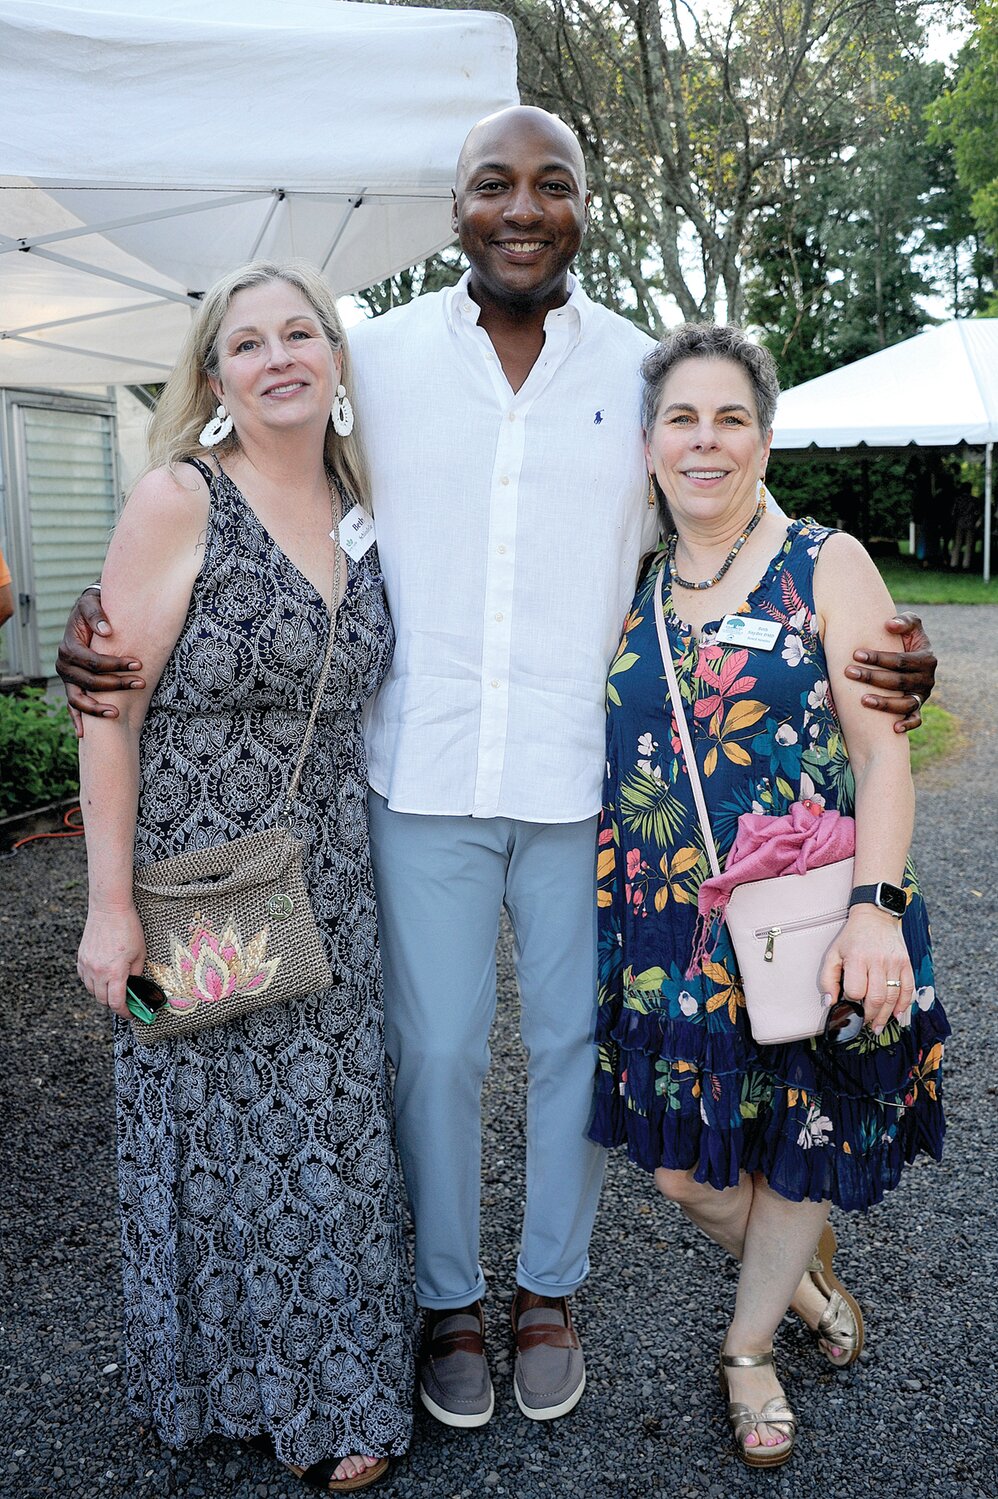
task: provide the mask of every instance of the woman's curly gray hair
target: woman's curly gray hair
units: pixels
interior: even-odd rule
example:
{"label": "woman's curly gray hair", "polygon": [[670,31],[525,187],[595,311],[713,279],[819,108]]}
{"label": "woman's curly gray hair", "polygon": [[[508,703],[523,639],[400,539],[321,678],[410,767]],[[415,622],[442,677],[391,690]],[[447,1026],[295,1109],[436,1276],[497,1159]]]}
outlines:
{"label": "woman's curly gray hair", "polygon": [[642,396],[642,424],[646,434],[651,430],[666,378],[677,363],[688,358],[715,358],[732,360],[744,370],[752,386],[758,422],[764,434],[772,427],[779,391],[779,383],[775,364],[767,349],[753,342],[738,326],[703,323],[685,323],[668,333],[644,359],[641,368],[644,385]]}

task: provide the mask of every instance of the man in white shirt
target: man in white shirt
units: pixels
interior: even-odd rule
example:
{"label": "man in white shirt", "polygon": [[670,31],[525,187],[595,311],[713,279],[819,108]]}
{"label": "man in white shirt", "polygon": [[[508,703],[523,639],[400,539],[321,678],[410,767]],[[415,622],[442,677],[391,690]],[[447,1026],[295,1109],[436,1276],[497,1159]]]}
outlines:
{"label": "man in white shirt", "polygon": [[[494,1409],[481,1306],[485,1283],[478,1261],[480,1198],[480,1097],[495,1006],[495,948],[502,906],[513,924],[527,1066],[527,1187],[513,1316],[518,1349],[513,1383],[519,1407],[531,1419],[549,1419],[573,1409],[585,1386],[584,1364],[567,1299],[588,1273],[588,1247],[602,1176],[603,1152],[586,1139],[594,1067],[595,949],[595,836],[603,761],[604,684],[642,553],[655,542],[656,512],[648,506],[639,414],[639,364],[651,341],[630,323],[590,301],[568,272],[584,232],[588,202],[582,153],[570,130],[537,108],[514,108],[484,121],[471,132],[458,165],[453,221],[471,268],[457,287],[419,300],[351,331],[360,421],[371,462],[380,554],[398,640],[392,669],[368,715],[370,808],[385,976],[387,1046],[395,1066],[398,1140],[416,1228],[416,1294],[427,1315],[419,1389],[426,1408],[451,1427],[482,1426]],[[79,690],[141,685],[134,661],[95,656],[85,648],[103,618],[96,595],[87,594],[70,619],[58,662],[74,709],[114,713]],[[935,658],[924,652],[903,658],[868,656],[853,672],[866,682],[906,694],[878,703],[918,724],[907,683],[923,698],[931,687]]]}
{"label": "man in white shirt", "polygon": [[514,1390],[523,1413],[542,1420],[571,1410],[583,1391],[584,1365],[565,1299],[585,1279],[604,1154],[586,1139],[593,1071],[595,835],[603,762],[605,676],[633,590],[640,555],[656,541],[657,517],[649,506],[639,420],[640,362],[652,341],[625,320],[592,303],[567,272],[584,232],[588,200],[581,149],[565,125],[539,110],[516,109],[484,122],[471,133],[458,166],[454,221],[472,268],[454,289],[426,297],[351,331],[358,404],[368,441],[381,558],[397,636],[394,662],[367,719],[371,824],[385,976],[387,1048],[394,1064],[398,1139],[416,1227],[416,1292],[429,1315],[420,1390],[425,1405],[446,1424],[472,1426],[488,1421],[494,1401],[481,1345],[484,1280],[479,1264],[480,1098],[496,1001],[495,946],[502,905],[512,920],[528,1068],[526,1201],[513,1316],[520,1336]]}

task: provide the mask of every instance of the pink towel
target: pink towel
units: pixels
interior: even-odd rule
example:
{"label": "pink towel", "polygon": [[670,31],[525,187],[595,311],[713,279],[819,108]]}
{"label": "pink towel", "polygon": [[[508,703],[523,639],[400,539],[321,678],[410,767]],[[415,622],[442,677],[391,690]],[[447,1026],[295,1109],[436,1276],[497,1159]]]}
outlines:
{"label": "pink towel", "polygon": [[703,882],[698,893],[698,909],[701,920],[701,930],[687,977],[700,973],[710,931],[716,919],[722,917],[732,891],[740,884],[792,873],[801,874],[851,856],[855,850],[855,819],[833,811],[826,811],[818,802],[795,801],[786,815],[776,817],[744,812],[738,819],[738,831],[722,873]]}

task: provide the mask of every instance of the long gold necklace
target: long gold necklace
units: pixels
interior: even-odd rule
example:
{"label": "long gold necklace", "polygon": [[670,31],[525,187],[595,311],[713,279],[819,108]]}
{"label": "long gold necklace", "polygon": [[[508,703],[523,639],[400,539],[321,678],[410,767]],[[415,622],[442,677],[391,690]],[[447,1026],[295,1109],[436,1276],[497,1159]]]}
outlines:
{"label": "long gold necklace", "polygon": [[334,564],[333,591],[330,612],[334,617],[337,613],[340,601],[339,597],[342,579],[342,549],[340,543],[338,529],[342,516],[342,496],[338,483],[331,470],[327,467],[325,473],[329,493],[331,521],[332,527],[328,534],[334,545]]}
{"label": "long gold necklace", "polygon": [[688,590],[701,591],[713,587],[724,577],[741,549],[762,518],[766,510],[766,501],[762,497],[751,520],[735,542],[721,566],[711,578],[698,582],[691,582],[681,577],[676,570],[675,557],[678,534],[674,531],[669,540],[666,555],[666,563],[671,584],[676,585]]}

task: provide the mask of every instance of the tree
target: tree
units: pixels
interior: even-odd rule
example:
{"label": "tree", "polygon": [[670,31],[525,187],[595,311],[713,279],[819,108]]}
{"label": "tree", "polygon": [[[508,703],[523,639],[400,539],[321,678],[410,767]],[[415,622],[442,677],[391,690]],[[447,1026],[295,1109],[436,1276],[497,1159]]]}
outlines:
{"label": "tree", "polygon": [[972,7],[974,29],[971,37],[958,56],[954,81],[928,109],[932,140],[951,146],[957,180],[970,195],[969,211],[991,258],[987,273],[993,289],[998,281],[998,0],[978,0]]}
{"label": "tree", "polygon": [[918,299],[933,289],[920,267],[936,256],[937,243],[928,236],[938,223],[939,152],[928,145],[923,117],[927,102],[936,95],[942,80],[942,65],[883,53],[867,85],[878,90],[879,129],[857,147],[844,151],[818,171],[797,178],[795,194],[758,215],[748,247],[745,303],[748,319],[759,328],[779,363],[784,383],[795,384],[911,335],[929,319]]}
{"label": "tree", "polygon": [[458,282],[463,269],[460,253],[456,247],[449,247],[415,266],[406,269],[357,293],[357,300],[374,316],[410,301],[420,295],[438,290]]}
{"label": "tree", "polygon": [[595,207],[581,269],[589,291],[655,333],[671,320],[670,303],[685,317],[712,316],[719,310],[737,320],[744,311],[744,256],[758,215],[792,199],[800,177],[818,170],[877,128],[883,103],[867,86],[878,50],[918,6],[910,0],[740,0],[718,7],[665,0],[483,0],[512,18],[518,34],[522,97],[561,113],[584,142]]}

